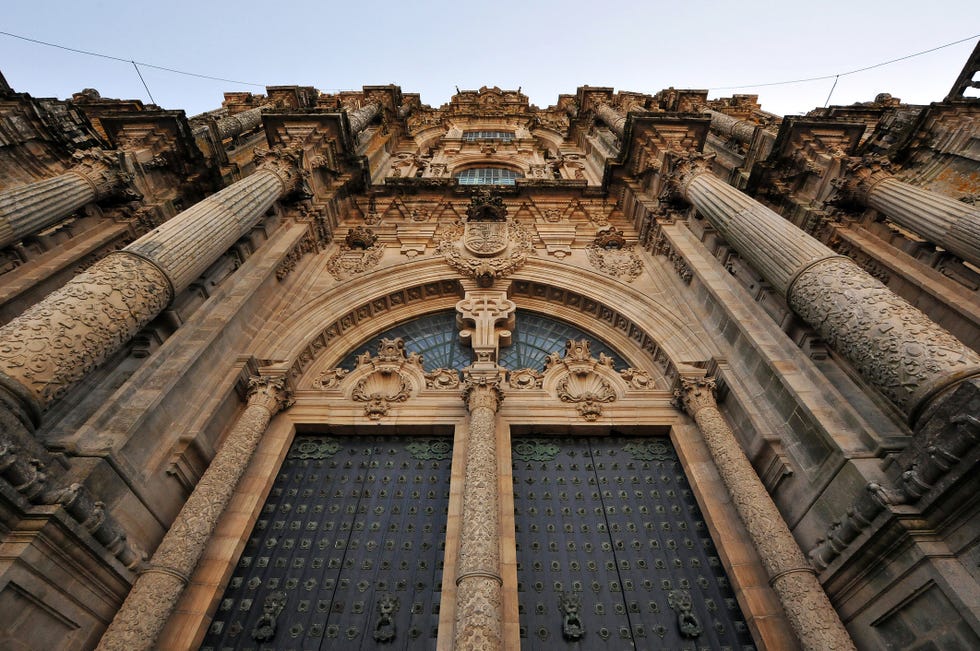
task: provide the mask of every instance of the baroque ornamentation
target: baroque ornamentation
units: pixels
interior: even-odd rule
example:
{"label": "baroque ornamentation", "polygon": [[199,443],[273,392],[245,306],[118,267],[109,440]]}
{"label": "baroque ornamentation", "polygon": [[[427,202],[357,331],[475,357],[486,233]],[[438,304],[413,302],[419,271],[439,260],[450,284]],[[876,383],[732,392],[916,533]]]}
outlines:
{"label": "baroque ornamentation", "polygon": [[619,372],[620,376],[625,380],[631,389],[638,390],[646,390],[655,388],[655,381],[647,371],[630,367]]}
{"label": "baroque ornamentation", "polygon": [[445,460],[451,458],[453,449],[451,439],[447,437],[435,438],[418,439],[406,445],[413,458],[421,460]]}
{"label": "baroque ornamentation", "polygon": [[613,360],[601,352],[599,361],[591,356],[589,341],[584,340],[569,340],[566,344],[565,355],[561,356],[556,352],[551,354],[546,362],[546,372],[557,371],[560,375],[555,386],[557,397],[564,402],[575,404],[580,415],[588,421],[595,421],[602,413],[602,404],[615,401],[618,396],[609,381],[597,370],[601,367],[612,371]]}
{"label": "baroque ornamentation", "polygon": [[673,590],[668,593],[668,605],[677,613],[678,623],[677,621],[678,629],[682,637],[691,639],[699,637],[703,631],[697,618],[692,609],[693,605],[690,593],[684,590]]}
{"label": "baroque ornamentation", "polygon": [[569,641],[575,641],[585,637],[585,630],[579,615],[581,607],[581,599],[578,593],[562,591],[559,596],[559,607],[563,617],[562,628],[562,633],[564,638]]}
{"label": "baroque ornamentation", "polygon": [[714,395],[715,383],[714,378],[699,378],[681,377],[675,396],[680,404],[694,419],[735,507],[770,578],[770,582],[785,611],[800,644],[807,649],[855,649],[854,645],[810,566],[807,562],[779,512],[717,406]]}
{"label": "baroque ornamentation", "polygon": [[301,166],[303,153],[300,147],[289,147],[277,146],[270,149],[258,148],[253,149],[256,168],[272,172],[279,178],[283,186],[283,195],[304,190],[307,173]]}
{"label": "baroque ornamentation", "polygon": [[426,388],[444,390],[457,389],[460,385],[460,380],[458,372],[454,369],[440,368],[424,374]]}
{"label": "baroque ornamentation", "polygon": [[117,350],[168,305],[172,297],[171,283],[157,266],[127,252],[114,252],[92,265],[89,269],[0,329],[0,371],[20,383],[43,409],[62,396],[79,381]]}
{"label": "baroque ornamentation", "polygon": [[291,448],[287,458],[296,459],[301,459],[320,460],[330,458],[340,450],[341,446],[335,439],[326,437],[300,437],[295,444]]}
{"label": "baroque ornamentation", "polygon": [[277,626],[277,619],[286,604],[286,593],[281,591],[275,591],[266,595],[262,608],[263,612],[256,624],[251,635],[252,639],[260,643],[272,641],[275,635]]}
{"label": "baroque ornamentation", "polygon": [[377,355],[372,357],[367,353],[358,358],[358,367],[371,365],[372,371],[355,384],[351,396],[354,401],[365,403],[364,412],[371,420],[378,420],[387,415],[392,404],[407,401],[411,396],[412,384],[406,372],[410,366],[417,373],[422,374],[422,358],[417,352],[406,355],[403,338],[389,339],[383,338],[379,344]]}
{"label": "baroque ornamentation", "polygon": [[546,439],[533,438],[531,439],[522,439],[518,440],[513,444],[512,455],[514,459],[525,462],[534,461],[551,461],[555,459],[560,450],[557,444]]}
{"label": "baroque ornamentation", "polygon": [[850,361],[866,380],[879,390],[908,416],[910,422],[914,423],[922,409],[938,391],[965,377],[980,374],[980,357],[945,330],[858,267],[854,262],[841,258],[829,258],[812,265],[800,273],[787,292],[787,302],[798,315],[815,328],[826,342]]}
{"label": "baroque ornamentation", "polygon": [[645,461],[667,461],[675,459],[668,448],[663,442],[647,440],[639,443],[631,443],[624,446],[624,451],[630,454],[633,459]]}
{"label": "baroque ornamentation", "polygon": [[520,390],[538,389],[542,388],[544,375],[536,369],[528,368],[511,371],[508,374],[508,385],[512,388]]}
{"label": "baroque ornamentation", "polygon": [[598,270],[616,278],[622,278],[627,282],[633,282],[642,272],[643,268],[642,259],[636,254],[632,245],[627,246],[624,234],[613,226],[609,226],[600,230],[593,242],[586,246],[586,253],[590,264]]}
{"label": "baroque ornamentation", "polygon": [[[92,187],[95,192],[97,199],[104,199],[125,189],[132,180],[132,175],[121,171],[119,165],[119,154],[114,151],[94,149],[75,151],[72,156],[74,165],[69,171],[85,179]],[[135,190],[129,189],[129,194],[134,198],[142,198]]]}
{"label": "baroque ornamentation", "polygon": [[[463,275],[475,278],[480,286],[488,287],[498,278],[504,277],[521,267],[533,250],[533,243],[529,231],[515,221],[502,221],[490,216],[503,215],[505,220],[505,209],[501,212],[502,199],[492,196],[476,206],[471,204],[466,222],[458,222],[443,232],[437,249],[450,265]],[[479,197],[474,197],[474,204]]]}
{"label": "baroque ornamentation", "polygon": [[218,521],[225,509],[273,414],[292,403],[284,378],[262,376],[250,378],[247,405],[160,544],[147,567],[134,584],[132,589],[101,640],[99,648],[108,651],[149,651],[166,623],[201,556]]}
{"label": "baroque ornamentation", "polygon": [[322,372],[313,382],[313,388],[321,390],[328,390],[338,388],[341,382],[349,373],[348,369],[339,368],[335,368]]}
{"label": "baroque ornamentation", "polygon": [[342,280],[364,272],[376,266],[384,253],[384,244],[379,242],[377,237],[371,229],[359,225],[355,228],[349,229],[348,233],[338,251],[331,256],[327,263],[327,269],[335,279]]}

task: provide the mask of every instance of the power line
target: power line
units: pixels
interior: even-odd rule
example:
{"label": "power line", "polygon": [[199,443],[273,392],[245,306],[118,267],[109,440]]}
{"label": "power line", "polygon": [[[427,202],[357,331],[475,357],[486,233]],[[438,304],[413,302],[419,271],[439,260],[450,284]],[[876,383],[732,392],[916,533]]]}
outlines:
{"label": "power line", "polygon": [[880,67],[929,53],[980,37],[980,33],[971,36],[915,53],[845,72],[783,81],[720,87],[711,87],[707,89],[713,91],[763,87],[801,83],[820,80],[835,79],[835,85],[838,78]]}
{"label": "power line", "polygon": [[125,58],[118,57],[96,52],[88,51],[48,42],[11,33],[4,31],[0,31],[0,35],[7,36],[29,42],[59,49],[120,62],[133,64],[178,74],[228,83],[266,88],[267,84],[261,84],[236,80],[190,72]]}

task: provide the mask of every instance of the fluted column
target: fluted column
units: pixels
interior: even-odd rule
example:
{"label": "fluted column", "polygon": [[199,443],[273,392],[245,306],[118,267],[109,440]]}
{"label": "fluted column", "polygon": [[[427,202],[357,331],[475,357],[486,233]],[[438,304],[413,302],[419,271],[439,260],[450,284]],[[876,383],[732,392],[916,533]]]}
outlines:
{"label": "fluted column", "polygon": [[980,267],[980,208],[898,180],[887,169],[887,161],[868,160],[851,167],[851,177],[842,184],[860,203],[881,213],[900,225],[909,229],[925,239]]}
{"label": "fluted column", "polygon": [[737,142],[747,145],[751,143],[757,125],[749,121],[736,118],[715,110],[707,109],[706,111],[711,117],[710,127],[714,130],[724,135],[729,136]]}
{"label": "fluted column", "polygon": [[502,396],[499,374],[482,373],[478,375],[467,375],[464,397],[469,413],[469,428],[466,457],[461,531],[456,573],[456,599],[454,641],[454,649],[490,651],[502,648],[501,604],[502,581],[499,551],[499,526],[495,419]]}
{"label": "fluted column", "polygon": [[272,108],[273,104],[268,104],[221,118],[215,122],[219,139],[224,140],[224,139],[233,137],[257,127],[261,124],[262,111],[267,108]]}
{"label": "fluted column", "polygon": [[381,104],[377,101],[373,101],[360,108],[348,112],[348,115],[351,131],[355,135],[363,131],[380,112],[381,108]]}
{"label": "fluted column", "polygon": [[63,175],[0,192],[0,248],[16,242],[53,224],[84,205],[111,195],[129,180],[129,176],[119,172],[114,153],[94,149],[74,154],[75,166]]}
{"label": "fluted column", "polygon": [[152,649],[195,568],[216,525],[231,497],[273,415],[290,404],[284,378],[254,377],[249,380],[249,395],[247,405],[176,518],[145,569],[139,575],[125,601],[102,638],[97,648],[104,651],[140,651]]}
{"label": "fluted column", "polygon": [[714,379],[683,378],[676,394],[684,408],[695,420],[734,505],[768,574],[770,583],[781,603],[802,648],[815,651],[855,649],[854,645],[816,576],[775,505],[718,408],[714,399]]}
{"label": "fluted column", "polygon": [[625,129],[626,116],[621,113],[609,105],[604,103],[599,103],[596,108],[596,113],[598,118],[607,125],[609,129],[621,139],[624,137]]}
{"label": "fluted column", "polygon": [[185,288],[258,222],[274,201],[299,183],[298,154],[288,153],[262,153],[264,162],[258,171],[188,209],[121,250],[110,254],[0,329],[0,391],[6,390],[9,399],[20,403],[37,425],[41,412],[130,339],[169,304],[177,292]]}
{"label": "fluted column", "polygon": [[674,162],[678,190],[787,301],[789,307],[820,334],[837,352],[845,356],[868,382],[877,388],[914,422],[935,395],[968,377],[980,374],[980,356],[856,265],[853,261],[837,254],[781,216],[711,174],[703,160],[689,159]]}

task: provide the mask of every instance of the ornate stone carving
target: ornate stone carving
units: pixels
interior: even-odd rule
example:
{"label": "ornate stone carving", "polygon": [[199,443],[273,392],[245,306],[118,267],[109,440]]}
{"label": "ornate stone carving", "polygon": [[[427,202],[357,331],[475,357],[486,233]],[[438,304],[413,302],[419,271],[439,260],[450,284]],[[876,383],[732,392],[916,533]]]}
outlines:
{"label": "ornate stone carving", "polygon": [[590,263],[598,270],[616,278],[622,278],[627,282],[633,282],[642,272],[643,268],[642,259],[636,254],[632,245],[627,246],[624,234],[613,226],[609,226],[599,230],[594,241],[586,246],[586,253]]}
{"label": "ornate stone carving", "polygon": [[842,650],[855,648],[812,569],[807,562],[775,505],[716,405],[714,396],[715,384],[714,379],[681,377],[675,395],[680,405],[694,418],[735,507],[770,578],[770,583],[775,591],[802,648],[811,650],[834,649]]}
{"label": "ornate stone carving", "polygon": [[170,282],[157,266],[137,256],[122,251],[110,254],[27,310],[21,316],[0,328],[0,372],[22,385],[37,405],[31,410],[46,408],[117,350],[170,303],[172,292]]}
{"label": "ornate stone carving", "polygon": [[293,403],[283,377],[258,376],[250,378],[247,405],[151,559],[150,564],[139,577],[100,642],[98,649],[105,651],[149,651],[169,617],[201,556],[218,520],[226,507],[272,416]]}
{"label": "ornate stone carving", "polygon": [[980,356],[846,258],[831,258],[812,265],[800,273],[788,291],[788,304],[802,318],[814,327],[823,339],[838,352],[846,356],[864,378],[879,390],[915,422],[920,412],[939,391],[967,377],[980,374]]}
{"label": "ornate stone carving", "polygon": [[870,155],[858,160],[850,160],[845,166],[845,175],[832,180],[832,184],[844,198],[867,206],[872,189],[879,183],[893,177],[891,171],[892,167],[891,163],[887,158],[876,155]]}
{"label": "ornate stone carving", "polygon": [[[461,326],[460,339],[472,347],[477,364],[489,364],[491,368],[495,367],[500,345],[509,345],[513,326],[513,315],[517,305],[506,297],[506,292],[491,290],[467,291],[465,298],[457,303],[456,309],[459,314],[458,321]],[[498,322],[503,324],[502,328],[497,327]]]}
{"label": "ornate stone carving", "polygon": [[377,237],[371,229],[361,226],[350,229],[338,251],[331,256],[327,263],[327,269],[335,279],[342,280],[364,272],[376,266],[384,253],[384,244],[379,242]]}
{"label": "ornate stone carving", "polygon": [[289,147],[277,146],[270,149],[254,148],[254,159],[257,169],[270,171],[278,177],[282,184],[281,196],[292,192],[304,189],[305,181],[308,173],[301,167],[303,152],[299,147]]}
{"label": "ornate stone carving", "polygon": [[536,369],[528,368],[511,371],[508,374],[508,385],[512,388],[520,390],[538,389],[542,388],[544,375]]}
{"label": "ornate stone carving", "polygon": [[348,375],[350,371],[340,368],[335,368],[322,372],[313,382],[313,388],[321,390],[328,390],[338,388],[342,380]]}
{"label": "ornate stone carving", "polygon": [[458,372],[454,369],[440,368],[424,374],[426,388],[433,389],[446,390],[457,389],[460,385],[460,380]]}
{"label": "ornate stone carving", "polygon": [[502,647],[501,610],[501,591],[502,581],[500,567],[495,417],[502,395],[500,390],[501,378],[499,373],[476,373],[466,370],[463,396],[470,413],[467,445],[461,531],[456,573],[456,605],[454,648],[496,650]]}
{"label": "ornate stone carving", "polygon": [[[132,175],[122,172],[119,167],[119,156],[117,152],[98,149],[90,149],[73,152],[72,158],[74,165],[69,171],[82,177],[90,184],[95,192],[97,199],[102,199],[110,196],[125,188],[132,180]],[[134,198],[140,198],[139,194],[134,191],[130,190]]]}
{"label": "ornate stone carving", "polygon": [[647,390],[656,388],[654,380],[647,371],[630,367],[619,372],[621,377],[626,381],[631,389],[638,390]]}
{"label": "ornate stone carving", "polygon": [[490,287],[495,279],[508,275],[523,265],[526,259],[533,251],[533,243],[530,233],[516,221],[506,221],[506,210],[499,196],[486,193],[474,195],[465,221],[449,227],[442,235],[438,249],[452,267],[464,275],[475,278],[481,287]]}
{"label": "ornate stone carving", "polygon": [[551,354],[546,361],[546,374],[559,374],[555,387],[557,397],[564,402],[575,404],[579,414],[589,421],[595,421],[602,413],[602,404],[617,400],[617,393],[608,380],[597,369],[604,368],[608,374],[612,369],[612,359],[601,353],[598,361],[591,356],[589,341],[584,340],[568,340],[563,357],[556,352]]}
{"label": "ornate stone carving", "polygon": [[383,338],[379,344],[377,355],[372,357],[366,353],[358,358],[358,368],[369,365],[373,370],[357,382],[352,391],[351,398],[355,401],[365,403],[364,412],[371,420],[378,420],[387,415],[391,404],[405,402],[411,397],[412,384],[407,373],[410,369],[421,376],[422,372],[422,358],[416,353],[405,354],[404,340],[400,338],[392,339]]}

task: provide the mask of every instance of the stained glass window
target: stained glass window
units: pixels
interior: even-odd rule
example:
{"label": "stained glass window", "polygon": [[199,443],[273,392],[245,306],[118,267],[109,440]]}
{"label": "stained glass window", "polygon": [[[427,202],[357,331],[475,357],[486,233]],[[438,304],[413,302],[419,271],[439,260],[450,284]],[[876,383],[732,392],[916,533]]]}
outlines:
{"label": "stained glass window", "polygon": [[497,168],[487,167],[485,168],[471,168],[458,173],[456,176],[460,185],[515,185],[516,179],[522,177],[522,173],[504,168]]}
{"label": "stained glass window", "polygon": [[[376,354],[380,338],[404,338],[406,351],[423,355],[423,365],[426,370],[441,368],[462,369],[472,363],[472,350],[460,341],[455,311],[450,310],[422,316],[390,329],[355,349],[340,364],[341,368],[352,369],[356,366],[356,357],[365,352]],[[536,313],[522,312],[516,315],[511,345],[500,349],[500,365],[511,370],[526,368],[543,369],[547,356],[553,352],[563,353],[568,339],[589,339],[592,356],[598,359],[601,353],[613,358],[617,370],[629,366],[624,357],[601,341],[571,324]]]}

